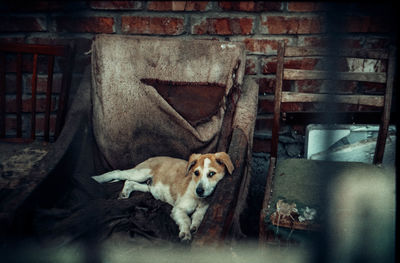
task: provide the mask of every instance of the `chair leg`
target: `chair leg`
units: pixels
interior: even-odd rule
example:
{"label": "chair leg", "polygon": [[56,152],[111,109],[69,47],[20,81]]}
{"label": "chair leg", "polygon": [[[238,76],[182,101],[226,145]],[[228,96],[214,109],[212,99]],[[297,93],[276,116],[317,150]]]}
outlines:
{"label": "chair leg", "polygon": [[262,207],[260,212],[259,225],[259,241],[260,245],[266,242],[267,240],[267,234],[265,228],[265,217],[267,216],[268,210],[268,204],[270,199],[270,195],[272,186],[272,179],[274,174],[276,162],[276,158],[275,157],[271,157],[267,176],[263,202]]}

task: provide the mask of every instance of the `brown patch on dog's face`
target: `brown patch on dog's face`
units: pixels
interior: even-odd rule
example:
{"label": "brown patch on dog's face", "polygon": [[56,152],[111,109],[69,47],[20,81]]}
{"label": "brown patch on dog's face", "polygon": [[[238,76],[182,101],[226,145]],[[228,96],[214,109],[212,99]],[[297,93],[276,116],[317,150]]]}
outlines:
{"label": "brown patch on dog's face", "polygon": [[196,182],[196,195],[201,198],[204,198],[212,194],[218,182],[224,177],[226,168],[229,173],[232,173],[233,169],[233,165],[229,157],[226,153],[217,153],[215,154],[193,154],[190,158],[188,164],[188,175],[191,175],[193,180]]}

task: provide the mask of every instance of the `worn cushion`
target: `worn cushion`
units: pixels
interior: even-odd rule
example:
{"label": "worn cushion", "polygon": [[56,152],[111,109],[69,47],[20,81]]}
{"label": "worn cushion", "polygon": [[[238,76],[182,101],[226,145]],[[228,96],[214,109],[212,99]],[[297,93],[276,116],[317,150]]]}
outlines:
{"label": "worn cushion", "polygon": [[218,141],[225,110],[226,97],[234,82],[241,85],[244,73],[245,57],[243,44],[209,40],[189,40],[109,35],[97,35],[92,47],[92,73],[93,129],[99,149],[107,163],[114,169],[128,168],[152,156],[163,155],[186,158],[193,152],[214,152]]}

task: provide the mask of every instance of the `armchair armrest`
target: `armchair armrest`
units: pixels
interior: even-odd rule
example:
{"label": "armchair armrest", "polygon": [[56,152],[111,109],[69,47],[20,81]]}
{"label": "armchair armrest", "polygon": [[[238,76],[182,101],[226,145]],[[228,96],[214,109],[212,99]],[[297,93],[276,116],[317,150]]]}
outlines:
{"label": "armchair armrest", "polygon": [[243,85],[241,96],[237,104],[233,122],[233,130],[228,150],[228,153],[234,165],[235,169],[232,176],[226,176],[218,185],[214,195],[212,197],[211,204],[197,233],[194,238],[193,243],[197,245],[211,244],[226,239],[233,225],[233,235],[240,235],[239,217],[246,199],[248,186],[250,181],[250,172],[248,168],[250,162],[254,128],[257,111],[258,91],[258,87],[254,80],[246,78]]}

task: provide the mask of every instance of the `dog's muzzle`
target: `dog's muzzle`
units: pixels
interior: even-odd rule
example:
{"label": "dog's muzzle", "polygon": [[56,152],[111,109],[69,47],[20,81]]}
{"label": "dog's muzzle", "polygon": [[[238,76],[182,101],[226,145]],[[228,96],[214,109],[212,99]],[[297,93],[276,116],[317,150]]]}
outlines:
{"label": "dog's muzzle", "polygon": [[200,197],[204,197],[204,190],[202,186],[200,184],[196,189],[196,194]]}

